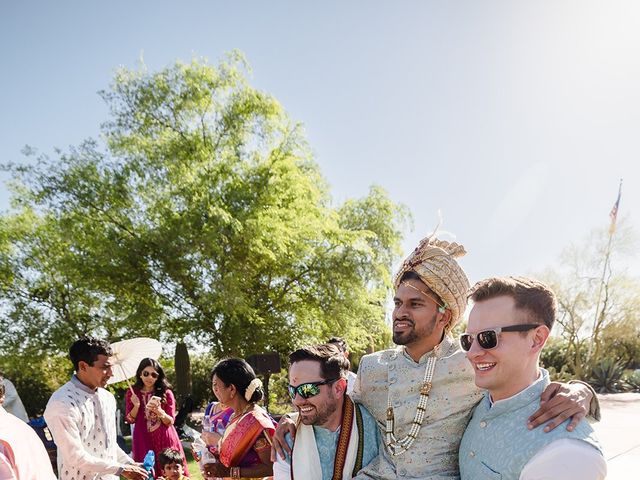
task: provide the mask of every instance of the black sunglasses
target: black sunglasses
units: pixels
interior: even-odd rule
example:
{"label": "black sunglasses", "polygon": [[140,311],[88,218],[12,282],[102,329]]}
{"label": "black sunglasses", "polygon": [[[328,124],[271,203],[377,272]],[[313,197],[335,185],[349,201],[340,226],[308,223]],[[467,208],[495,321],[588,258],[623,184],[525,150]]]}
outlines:
{"label": "black sunglasses", "polygon": [[159,377],[158,373],[154,372],[144,371],[142,372],[142,376],[146,377],[150,376],[155,379]]}
{"label": "black sunglasses", "polygon": [[300,395],[303,399],[307,399],[315,396],[320,393],[320,386],[335,383],[338,379],[329,379],[324,381],[314,382],[310,382],[301,384],[297,386],[288,385],[288,391],[290,396],[292,400],[295,398],[296,394]]}
{"label": "black sunglasses", "polygon": [[473,343],[474,339],[477,339],[479,346],[484,349],[492,349],[498,346],[498,334],[502,332],[521,332],[530,330],[540,326],[543,324],[520,324],[494,328],[481,331],[475,334],[467,333],[460,335],[460,345],[464,351],[469,351]]}

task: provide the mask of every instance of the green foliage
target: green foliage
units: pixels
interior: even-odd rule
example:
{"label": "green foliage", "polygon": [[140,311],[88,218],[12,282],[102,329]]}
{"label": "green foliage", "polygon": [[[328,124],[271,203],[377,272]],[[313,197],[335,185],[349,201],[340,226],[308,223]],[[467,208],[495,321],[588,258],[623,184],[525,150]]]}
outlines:
{"label": "green foliage", "polygon": [[629,369],[638,363],[640,324],[637,312],[640,308],[640,281],[624,273],[624,257],[631,255],[637,250],[637,236],[632,229],[620,221],[613,237],[609,237],[608,229],[595,229],[582,245],[572,245],[564,250],[559,264],[541,276],[556,293],[558,302],[557,328],[564,342],[562,351],[551,348],[549,352],[543,352],[544,364],[552,364],[558,372],[566,364],[566,371],[574,374],[577,378],[588,379],[603,357],[620,361]]}
{"label": "green foliage", "polygon": [[211,388],[211,372],[217,361],[213,355],[208,353],[206,354],[191,355],[192,392],[192,397],[196,408],[202,408],[209,402],[213,400],[213,394]]}
{"label": "green foliage", "polygon": [[564,339],[556,337],[550,337],[541,353],[541,366],[558,374],[561,372],[565,372],[570,375],[574,373],[568,358],[571,352],[569,343]]}
{"label": "green foliage", "polygon": [[637,310],[633,310],[628,317],[627,321],[612,325],[603,332],[602,341],[604,346],[604,351],[607,357],[619,359],[626,369],[640,369],[640,321],[638,321]]}
{"label": "green foliage", "polygon": [[627,390],[627,387],[622,379],[624,371],[623,363],[610,358],[606,358],[596,364],[592,370],[589,382],[598,393],[615,393]]}
{"label": "green foliage", "polygon": [[622,380],[627,387],[628,387],[629,391],[636,392],[640,392],[640,370],[633,371],[629,371],[624,373]]}
{"label": "green foliage", "polygon": [[39,357],[31,355],[20,356],[14,355],[2,355],[0,359],[0,370],[4,376],[12,381],[30,417],[36,417],[42,415],[51,394],[61,385],[69,380],[72,370],[71,362],[63,356]]}
{"label": "green foliage", "polygon": [[287,388],[289,383],[288,371],[284,369],[279,373],[270,375],[269,394],[270,392],[269,410],[272,415],[281,415],[294,410],[291,403]]}
{"label": "green foliage", "polygon": [[[39,155],[31,164],[7,166],[13,177],[13,211],[0,219],[0,352],[22,351],[61,352],[79,335],[94,334],[114,340],[141,335],[207,348],[213,357],[242,356],[268,351],[287,352],[304,343],[320,341],[335,334],[347,337],[355,352],[388,345],[390,337],[384,322],[385,304],[391,284],[390,270],[399,253],[403,225],[409,218],[405,209],[393,203],[382,189],[374,186],[366,197],[334,207],[299,126],[291,121],[275,98],[249,86],[244,59],[235,51],[216,67],[203,61],[181,62],[157,72],[119,70],[110,88],[102,94],[112,114],[102,127],[106,145],[89,140],[54,159]],[[15,338],[26,339],[16,346]]]}

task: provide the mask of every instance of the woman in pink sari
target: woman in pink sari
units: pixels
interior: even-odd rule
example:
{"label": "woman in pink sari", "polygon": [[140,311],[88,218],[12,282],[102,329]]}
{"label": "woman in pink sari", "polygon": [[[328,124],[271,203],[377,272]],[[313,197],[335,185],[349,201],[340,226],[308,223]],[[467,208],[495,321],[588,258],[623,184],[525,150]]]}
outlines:
{"label": "woman in pink sari", "polygon": [[173,424],[175,419],[175,398],[161,366],[155,359],[145,358],[140,362],[136,374],[136,382],[132,388],[127,390],[125,398],[126,408],[126,422],[133,424],[132,445],[132,457],[137,462],[142,462],[147,452],[153,450],[156,457],[155,473],[158,477],[163,473],[157,460],[160,452],[167,448],[178,450],[183,458],[183,469],[185,477],[189,475],[183,449],[177,432]]}
{"label": "woman in pink sari", "polygon": [[217,447],[214,452],[218,462],[205,464],[203,468],[206,478],[216,477],[231,478],[260,478],[272,475],[272,462],[270,461],[271,439],[275,431],[275,424],[267,412],[256,404],[263,398],[264,393],[261,381],[257,378],[251,367],[243,359],[231,358],[219,362],[214,368],[212,374],[212,388],[218,400],[233,410],[222,436],[210,431],[209,436],[217,435]]}

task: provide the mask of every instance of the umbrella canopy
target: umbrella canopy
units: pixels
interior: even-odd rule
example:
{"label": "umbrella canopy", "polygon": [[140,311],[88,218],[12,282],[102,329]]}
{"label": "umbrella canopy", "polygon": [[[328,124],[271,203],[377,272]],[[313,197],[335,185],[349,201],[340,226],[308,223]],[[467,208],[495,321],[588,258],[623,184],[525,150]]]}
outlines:
{"label": "umbrella canopy", "polygon": [[108,385],[129,379],[135,375],[138,366],[142,359],[149,357],[157,360],[161,354],[162,350],[162,346],[160,342],[151,338],[140,337],[112,343],[111,346],[113,351],[113,355],[111,359],[113,364],[113,377],[108,381]]}

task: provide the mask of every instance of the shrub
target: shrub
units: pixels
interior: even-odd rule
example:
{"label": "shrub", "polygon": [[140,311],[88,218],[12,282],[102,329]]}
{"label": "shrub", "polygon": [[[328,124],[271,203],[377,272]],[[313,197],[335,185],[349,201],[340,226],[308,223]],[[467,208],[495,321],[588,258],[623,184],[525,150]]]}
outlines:
{"label": "shrub", "polygon": [[569,372],[567,367],[565,364],[558,372],[552,365],[547,368],[549,372],[550,378],[552,381],[567,382],[570,380],[574,379],[574,375]]}
{"label": "shrub", "polygon": [[640,370],[634,370],[636,371],[625,372],[622,378],[624,382],[630,391],[635,392],[640,392]]}
{"label": "shrub", "polygon": [[615,393],[627,390],[627,386],[622,379],[624,371],[624,366],[620,361],[610,358],[605,358],[593,367],[589,381],[589,382],[598,393]]}
{"label": "shrub", "polygon": [[570,380],[574,373],[570,367],[567,358],[568,350],[569,352],[568,342],[561,338],[553,337],[548,339],[547,343],[541,353],[541,364],[544,368],[548,369],[551,375],[552,379],[557,380],[564,381],[567,375]]}

